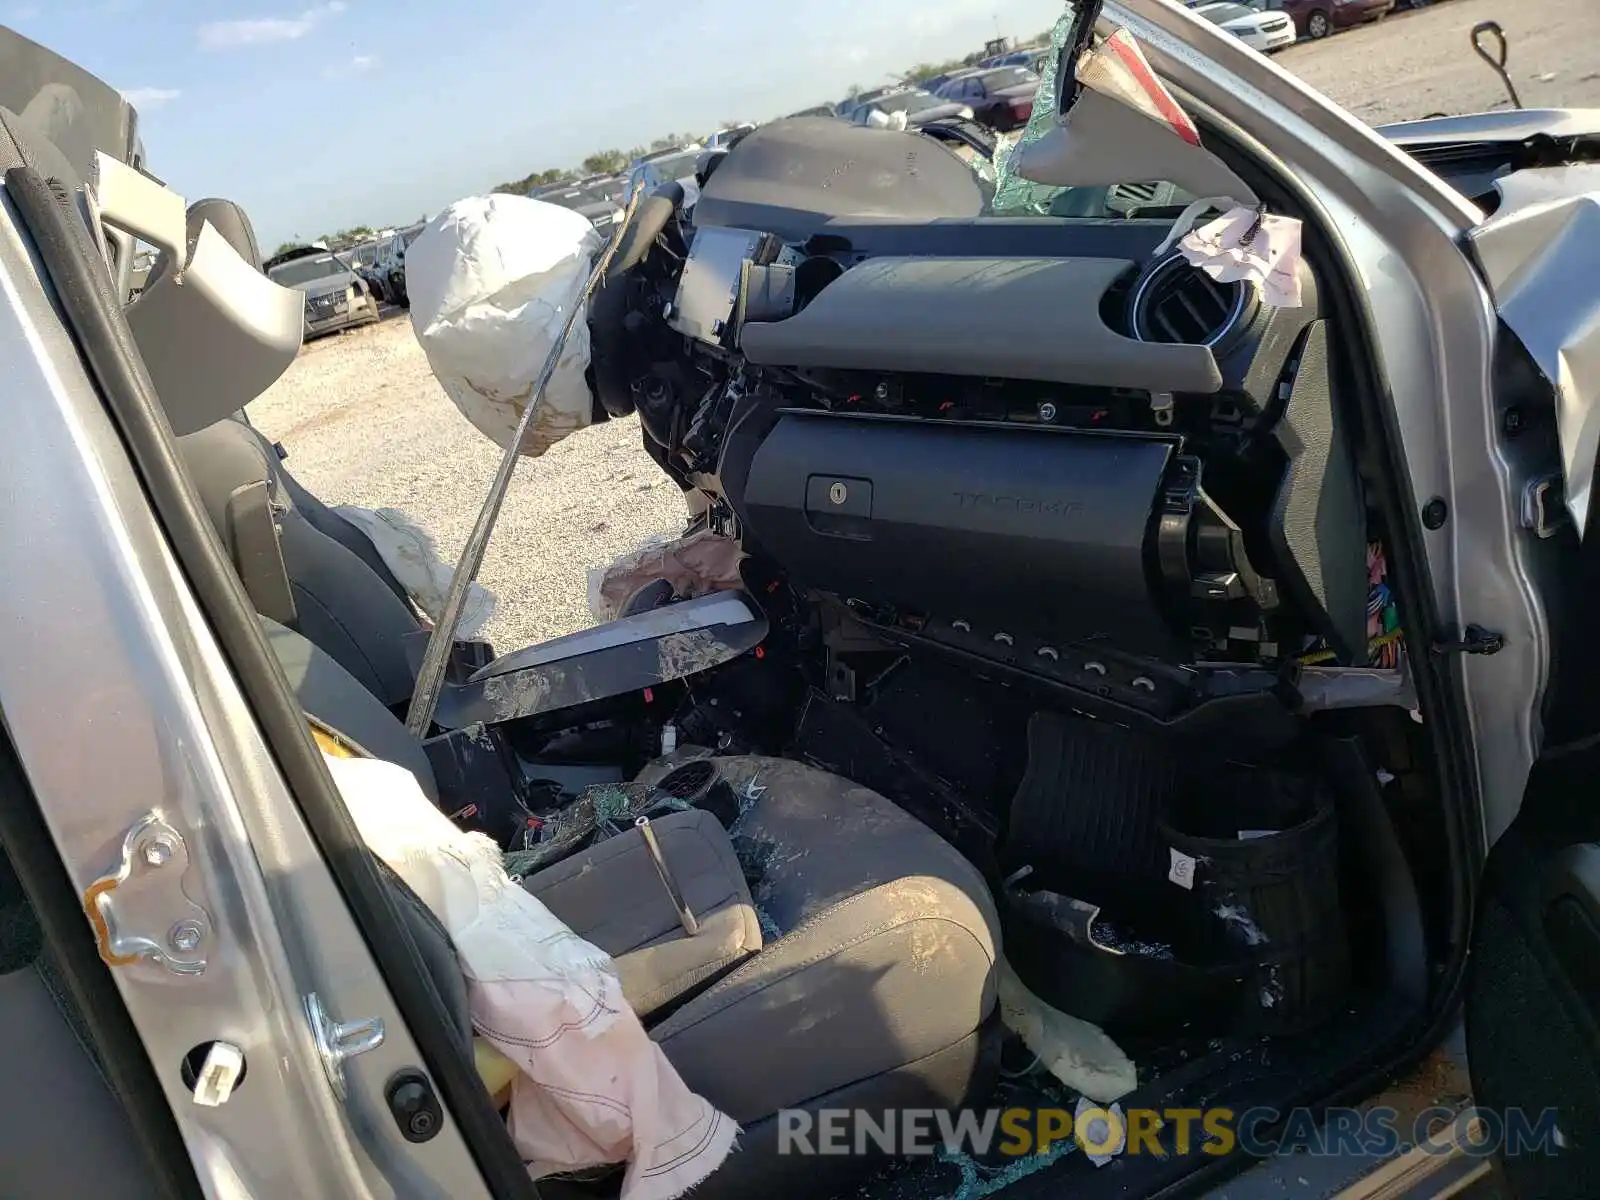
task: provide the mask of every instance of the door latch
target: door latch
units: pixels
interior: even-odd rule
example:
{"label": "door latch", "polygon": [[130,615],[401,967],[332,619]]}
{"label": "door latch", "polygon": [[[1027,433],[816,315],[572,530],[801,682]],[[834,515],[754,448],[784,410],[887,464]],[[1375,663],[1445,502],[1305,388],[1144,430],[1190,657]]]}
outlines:
{"label": "door latch", "polygon": [[82,899],[102,959],[112,967],[126,966],[142,960],[151,961],[178,975],[199,975],[206,969],[208,946],[213,937],[213,923],[207,910],[186,896],[182,882],[192,862],[183,836],[154,809],[130,827],[124,837],[117,866],[85,889]]}
{"label": "door latch", "polygon": [[378,1048],[386,1038],[383,1019],[375,1017],[340,1023],[330,1015],[318,994],[313,992],[305,995],[303,1004],[312,1035],[330,1085],[341,1101],[347,1096],[344,1064],[347,1060]]}
{"label": "door latch", "polygon": [[1486,629],[1476,624],[1470,624],[1465,627],[1460,641],[1435,641],[1431,647],[1432,654],[1441,656],[1449,654],[1492,655],[1503,649],[1505,642],[1503,635]]}
{"label": "door latch", "polygon": [[1521,520],[1523,527],[1533,532],[1539,539],[1548,539],[1563,529],[1571,521],[1565,506],[1563,481],[1560,475],[1546,475],[1528,481],[1523,490]]}

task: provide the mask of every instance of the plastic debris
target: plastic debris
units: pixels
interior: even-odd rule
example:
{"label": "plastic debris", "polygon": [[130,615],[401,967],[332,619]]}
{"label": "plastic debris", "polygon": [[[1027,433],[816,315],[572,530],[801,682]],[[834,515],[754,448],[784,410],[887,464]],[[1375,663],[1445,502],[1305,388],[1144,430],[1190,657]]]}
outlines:
{"label": "plastic debris", "polygon": [[1135,1065],[1103,1030],[1088,1022],[1059,1011],[1034,995],[1018,978],[1008,962],[1002,958],[997,968],[997,989],[1003,1022],[1038,1056],[1042,1065],[1071,1090],[1102,1103],[1111,1103],[1132,1091],[1138,1083]]}

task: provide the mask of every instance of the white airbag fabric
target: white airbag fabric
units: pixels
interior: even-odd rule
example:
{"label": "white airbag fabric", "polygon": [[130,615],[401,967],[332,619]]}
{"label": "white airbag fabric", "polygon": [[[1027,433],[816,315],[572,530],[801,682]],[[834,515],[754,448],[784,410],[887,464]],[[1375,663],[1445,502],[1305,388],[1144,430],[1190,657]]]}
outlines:
{"label": "white airbag fabric", "polygon": [[[357,527],[373,545],[387,568],[415,604],[435,623],[440,620],[454,576],[454,568],[443,562],[431,535],[404,512],[395,508],[369,509],[356,506],[337,506],[334,511]],[[456,627],[456,636],[468,638],[477,635],[493,615],[496,607],[496,596],[476,580],[469,584],[462,615]]]}
{"label": "white airbag fabric", "polygon": [[[406,252],[405,270],[413,330],[446,394],[474,426],[504,449],[510,445],[536,379],[584,285],[602,240],[586,218],[571,210],[525,197],[498,194],[470,197],[453,203],[427,224]],[[587,323],[576,321],[520,451],[531,458],[592,420],[593,398],[585,378],[590,352]]]}
{"label": "white airbag fabric", "polygon": [[623,997],[613,959],[575,933],[505,872],[499,850],[489,838],[459,830],[428,801],[411,772],[382,760],[323,757],[365,844],[406,882],[448,930],[465,976],[473,1027],[517,1067],[507,1128],[533,1177],[626,1161],[621,1200],[669,1200],[686,1192],[721,1164],[739,1131],[735,1123],[690,1091]]}

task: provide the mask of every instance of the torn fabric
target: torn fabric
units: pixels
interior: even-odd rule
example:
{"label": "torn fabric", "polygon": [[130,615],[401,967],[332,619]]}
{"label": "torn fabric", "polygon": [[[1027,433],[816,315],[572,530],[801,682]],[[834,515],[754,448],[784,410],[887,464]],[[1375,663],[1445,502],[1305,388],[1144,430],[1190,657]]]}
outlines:
{"label": "torn fabric", "polygon": [[[1175,243],[1188,262],[1219,282],[1248,282],[1255,285],[1263,302],[1272,307],[1300,307],[1301,287],[1298,266],[1301,253],[1301,221],[1236,204],[1226,197],[1210,197],[1192,202],[1179,217],[1155,255],[1162,255]],[[1226,207],[1223,215],[1195,229],[1190,226],[1205,211]]]}
{"label": "torn fabric", "polygon": [[[456,201],[428,223],[406,252],[405,270],[413,330],[440,385],[460,412],[503,449],[510,446],[539,373],[585,283],[602,240],[587,218],[569,209],[525,197],[497,194]],[[585,377],[591,351],[587,323],[579,319],[572,328],[520,451],[531,458],[592,420],[594,399]]]}
{"label": "torn fabric", "polygon": [[489,838],[459,830],[429,802],[410,771],[377,759],[339,757],[324,753],[324,759],[365,844],[403,879],[449,932],[465,977],[473,1027],[519,1070],[512,1084],[508,1130],[534,1178],[625,1161],[621,1200],[674,1200],[716,1170],[739,1132],[734,1122],[689,1090],[624,998],[613,960],[577,935],[505,872],[498,847]]}
{"label": "torn fabric", "polygon": [[743,585],[738,567],[745,555],[736,541],[706,529],[675,539],[654,536],[633,551],[616,559],[611,565],[589,571],[588,606],[597,623],[615,621],[627,603],[642,588],[660,579],[670,582],[676,599],[694,599],[717,591],[738,589]]}
{"label": "torn fabric", "polygon": [[1134,1090],[1137,1085],[1136,1067],[1116,1043],[1098,1026],[1056,1009],[1037,997],[1017,976],[1007,960],[1002,959],[997,970],[998,1001],[1003,1023],[1020,1037],[1047,1070],[1071,1090],[1100,1103],[1110,1103]]}
{"label": "torn fabric", "polygon": [[[368,509],[355,506],[337,506],[334,511],[354,525],[368,538],[393,576],[420,610],[435,624],[440,619],[454,574],[454,568],[442,561],[433,538],[403,511],[394,508]],[[469,586],[462,615],[457,627],[457,636],[470,638],[478,633],[493,615],[497,603],[495,595],[475,580]]]}

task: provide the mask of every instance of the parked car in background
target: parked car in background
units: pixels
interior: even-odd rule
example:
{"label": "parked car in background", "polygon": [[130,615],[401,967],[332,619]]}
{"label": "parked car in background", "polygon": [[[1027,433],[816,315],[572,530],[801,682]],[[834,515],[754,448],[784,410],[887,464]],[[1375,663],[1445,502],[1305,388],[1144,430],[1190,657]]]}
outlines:
{"label": "parked car in background", "polygon": [[955,118],[970,119],[975,115],[966,105],[936,96],[920,89],[907,89],[880,96],[857,106],[850,116],[851,123],[862,125],[875,125],[888,124],[892,115],[904,113],[907,128],[915,128],[932,121]]}
{"label": "parked car in background", "polygon": [[142,293],[154,264],[156,253],[153,249],[144,248],[137,251],[133,258],[129,284],[129,299],[133,298]]}
{"label": "parked car in background", "polygon": [[756,126],[752,123],[741,123],[719,130],[706,139],[705,148],[710,149],[719,149],[730,145],[744,135],[754,130]]}
{"label": "parked car in background", "polygon": [[975,120],[999,132],[1008,132],[1024,125],[1032,115],[1033,103],[1039,84],[1039,76],[1030,69],[1020,66],[1006,66],[961,76],[949,82],[937,93],[940,98],[969,108]]}
{"label": "parked car in background", "polygon": [[978,66],[961,68],[924,79],[911,81],[910,85],[938,95],[946,85],[955,80],[981,72],[985,68]]}
{"label": "parked car in background", "polygon": [[982,61],[979,65],[981,69],[990,69],[1008,66],[1028,66],[1037,53],[1037,48],[1026,48],[1012,51],[990,57]]}
{"label": "parked car in background", "polygon": [[686,193],[686,203],[691,205],[698,195],[698,185],[695,180],[696,168],[705,148],[697,143],[644,156],[635,160],[628,173],[624,194],[631,196],[636,188],[642,186],[647,194],[665,183],[676,181],[684,186]]}
{"label": "parked car in background", "polygon": [[834,106],[830,104],[822,104],[788,114],[789,118],[800,117],[834,117],[838,115]]}
{"label": "parked car in background", "polygon": [[1292,19],[1298,35],[1318,40],[1334,31],[1381,19],[1394,9],[1396,0],[1265,0],[1268,11],[1281,11]]}
{"label": "parked car in background", "polygon": [[623,207],[618,194],[622,192],[621,182],[616,180],[604,180],[585,186],[575,186],[543,192],[538,199],[570,209],[589,219],[597,229],[608,231],[622,215]]}
{"label": "parked car in background", "polygon": [[[1246,7],[1265,13],[1282,13],[1292,21],[1297,37],[1319,39],[1335,31],[1380,19],[1396,7],[1396,0],[1251,0]],[[1187,7],[1195,9],[1207,6],[1213,0],[1188,0]]]}
{"label": "parked car in background", "polygon": [[386,234],[380,235],[358,244],[343,252],[343,256],[349,263],[354,271],[367,285],[374,298],[381,304],[387,298],[377,264],[378,252]]}
{"label": "parked car in background", "polygon": [[378,249],[375,269],[386,301],[409,308],[409,297],[406,286],[404,261],[406,250],[423,229],[425,223],[419,222],[390,236]]}
{"label": "parked car in background", "polygon": [[841,101],[836,107],[836,115],[847,120],[851,119],[858,108],[903,90],[904,85],[892,85],[862,91]]}
{"label": "parked car in background", "polygon": [[1270,9],[1262,10],[1241,3],[1221,2],[1201,5],[1194,9],[1196,13],[1236,36],[1247,45],[1263,53],[1272,53],[1295,42],[1298,36],[1293,20],[1283,12]]}
{"label": "parked car in background", "polygon": [[349,262],[322,245],[308,245],[293,248],[273,257],[264,264],[267,276],[282,286],[301,291],[304,295],[304,336],[306,340],[347,328],[376,322],[379,318],[379,303],[366,284],[354,271]]}

